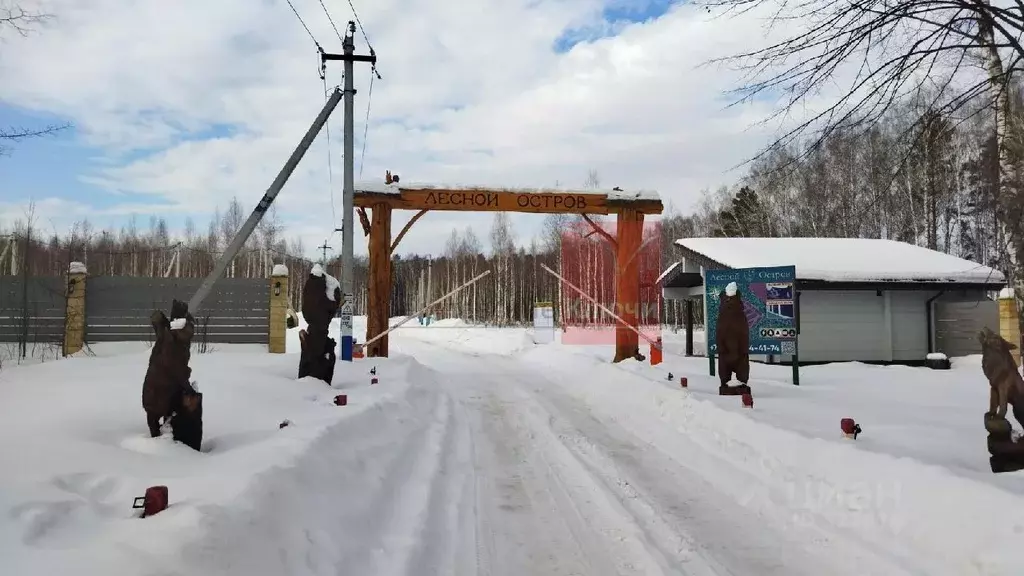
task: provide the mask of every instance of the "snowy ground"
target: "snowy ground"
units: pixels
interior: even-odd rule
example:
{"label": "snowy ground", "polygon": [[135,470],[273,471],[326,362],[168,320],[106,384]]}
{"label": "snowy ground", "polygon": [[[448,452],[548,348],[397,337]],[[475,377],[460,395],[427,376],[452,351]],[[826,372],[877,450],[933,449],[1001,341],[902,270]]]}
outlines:
{"label": "snowy ground", "polygon": [[[803,368],[800,388],[789,384],[789,368],[754,365],[755,409],[741,409],[739,399],[718,397],[705,360],[669,355],[660,367],[629,361],[613,367],[610,348],[534,344],[530,330],[469,327],[449,320],[424,328],[412,321],[393,334],[391,359],[339,363],[333,389],[316,381],[295,381],[297,330],[290,333],[289,355],[270,355],[255,347],[224,346],[210,354],[193,355],[191,364],[204,394],[204,451],[200,454],[166,440],[147,438],[139,394],[147,356],[146,345],[107,344],[88,356],[0,370],[0,462],[0,574],[156,574],[502,574],[1017,575],[1024,573],[1024,523],[1015,513],[1024,503],[1024,475],[988,473],[982,417],[989,395],[976,358],[958,360],[949,372],[843,364]],[[172,506],[152,519],[137,519],[131,501],[154,483],[168,485]],[[855,417],[865,432],[856,442],[840,438],[839,418]],[[669,352],[681,345],[683,334],[664,334]],[[329,403],[341,391],[350,395],[346,408]],[[369,386],[369,367],[376,366],[380,384]],[[678,376],[689,378],[689,389],[679,389]]]}

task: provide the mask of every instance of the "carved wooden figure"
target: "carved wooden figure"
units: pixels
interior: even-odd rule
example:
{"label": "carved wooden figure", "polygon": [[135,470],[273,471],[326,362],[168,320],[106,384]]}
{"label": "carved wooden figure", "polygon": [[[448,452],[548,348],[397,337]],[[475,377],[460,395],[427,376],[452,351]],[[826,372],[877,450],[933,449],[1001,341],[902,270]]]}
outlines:
{"label": "carved wooden figure", "polygon": [[747,384],[749,377],[749,326],[743,307],[743,301],[735,283],[730,283],[719,296],[719,310],[716,326],[716,341],[718,360],[718,372],[720,379],[720,393],[727,393],[731,391],[728,383],[734,374],[742,385],[737,388],[744,392],[750,392]]}
{"label": "carved wooden figure", "polygon": [[987,327],[979,332],[978,339],[982,347],[982,369],[990,385],[990,401],[989,412],[1001,418],[1005,418],[1009,406],[1012,406],[1014,416],[1020,424],[1024,424],[1024,382],[1013,359],[1011,351],[1017,349],[1016,345],[1006,340]]}
{"label": "carved wooden figure", "polygon": [[336,360],[335,341],[329,337],[329,324],[336,314],[340,305],[341,297],[340,287],[335,279],[326,274],[319,265],[314,265],[303,289],[302,308],[303,316],[307,323],[307,328],[300,333],[301,350],[298,377],[313,376],[331,385]]}
{"label": "carved wooden figure", "polygon": [[[185,303],[175,299],[171,308],[171,319],[167,318],[162,311],[155,311],[151,316],[151,324],[155,333],[155,339],[143,385],[142,402],[151,436],[156,437],[161,434],[161,425],[171,423],[175,439],[189,438],[188,444],[197,450],[202,435],[201,410],[201,395],[197,395],[190,382],[191,370],[189,366],[191,341],[195,330],[195,322]],[[183,416],[181,422],[173,422],[177,415],[187,410],[190,414]]]}

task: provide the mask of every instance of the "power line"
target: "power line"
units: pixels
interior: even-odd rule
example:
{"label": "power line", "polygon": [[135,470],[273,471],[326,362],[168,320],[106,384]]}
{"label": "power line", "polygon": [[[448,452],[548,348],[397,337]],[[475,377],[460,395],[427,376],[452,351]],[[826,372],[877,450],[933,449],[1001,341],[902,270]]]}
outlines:
{"label": "power line", "polygon": [[335,24],[332,17],[331,17],[330,13],[323,0],[320,0],[320,3],[329,21],[337,36],[340,41],[345,42],[341,34]]}
{"label": "power line", "polygon": [[[330,135],[330,126],[329,122],[325,127],[327,142],[327,152],[329,179],[329,190],[331,202],[332,215],[331,226],[333,229],[337,225],[333,183],[332,154]],[[326,78],[322,77],[324,89],[325,100],[330,97],[327,88]]]}
{"label": "power line", "polygon": [[371,76],[368,91],[367,106],[364,124],[364,135],[362,141],[359,176],[360,180],[362,177],[364,164],[369,121],[372,98],[372,91],[374,82],[374,78],[378,75],[374,66],[371,70]]}
{"label": "power line", "polygon": [[307,33],[318,49],[320,48],[320,44],[317,41],[315,37],[312,33],[309,28],[303,20],[294,6],[290,0],[285,0]]}
{"label": "power line", "polygon": [[353,0],[348,0],[348,3],[353,14],[355,20],[361,32],[368,47],[369,51],[371,55],[375,55],[375,52],[372,46],[372,44],[369,40],[365,31],[353,2]]}

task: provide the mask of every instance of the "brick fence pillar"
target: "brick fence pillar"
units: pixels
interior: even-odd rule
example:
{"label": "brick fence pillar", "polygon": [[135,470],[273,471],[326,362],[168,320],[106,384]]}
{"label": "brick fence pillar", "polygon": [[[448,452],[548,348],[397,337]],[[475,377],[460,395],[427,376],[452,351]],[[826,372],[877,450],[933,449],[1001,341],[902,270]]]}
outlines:
{"label": "brick fence pillar", "polygon": [[1019,347],[1021,344],[1017,305],[1012,291],[1004,289],[1000,294],[998,302],[999,312],[999,332],[1002,337],[1008,341],[1018,346],[1018,349],[1013,350],[1011,353],[1017,366],[1020,366],[1020,355],[1021,351]]}
{"label": "brick fence pillar", "polygon": [[67,285],[64,336],[63,355],[67,356],[77,353],[84,347],[86,300],[86,290],[87,268],[82,262],[71,262],[67,272]]}
{"label": "brick fence pillar", "polygon": [[268,348],[270,353],[279,354],[286,353],[287,327],[287,312],[289,308],[288,292],[289,272],[286,266],[282,264],[274,265],[270,281],[270,296],[269,343]]}

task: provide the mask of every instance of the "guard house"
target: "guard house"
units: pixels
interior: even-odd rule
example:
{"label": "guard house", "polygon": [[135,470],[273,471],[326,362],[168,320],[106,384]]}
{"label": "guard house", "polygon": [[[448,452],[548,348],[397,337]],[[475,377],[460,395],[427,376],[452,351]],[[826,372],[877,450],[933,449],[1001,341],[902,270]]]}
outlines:
{"label": "guard house", "polygon": [[[1003,275],[995,269],[933,250],[893,240],[846,238],[689,238],[674,241],[680,258],[657,279],[665,299],[686,301],[686,354],[694,355],[694,312],[704,311],[704,270],[795,265],[799,335],[799,359],[801,364],[846,361],[877,363],[922,364],[930,352],[941,352],[950,357],[981,353],[975,334],[984,326],[999,331],[998,304],[994,294],[1007,284]],[[752,359],[790,363],[791,356]]]}

